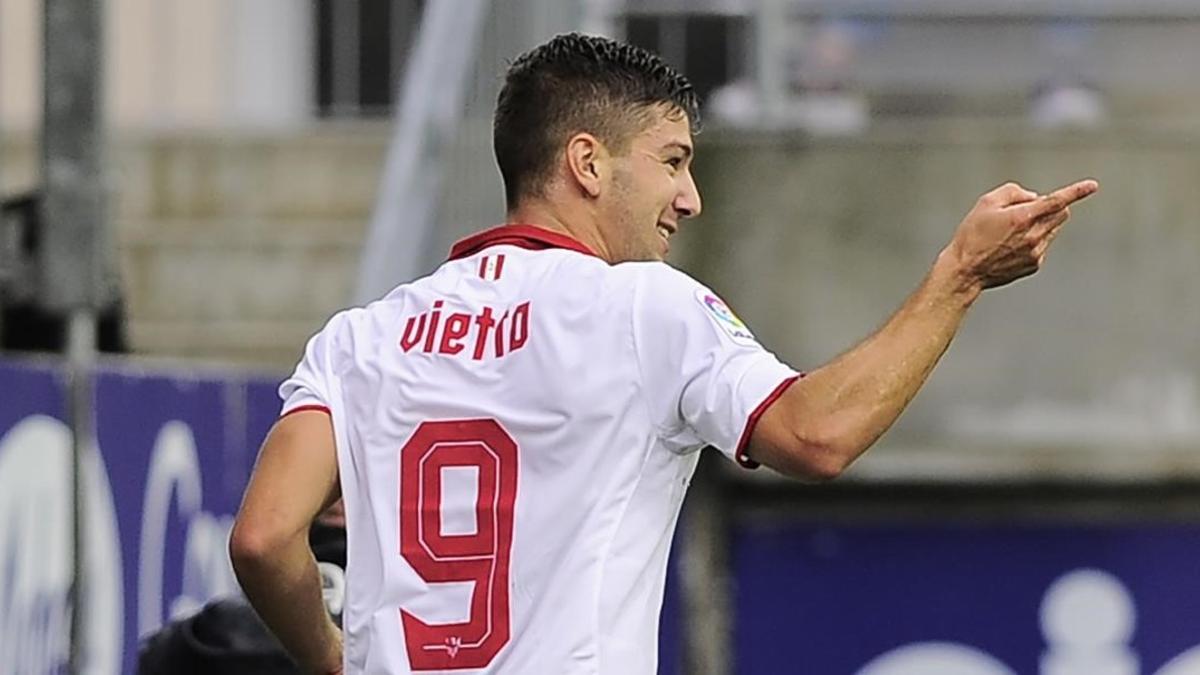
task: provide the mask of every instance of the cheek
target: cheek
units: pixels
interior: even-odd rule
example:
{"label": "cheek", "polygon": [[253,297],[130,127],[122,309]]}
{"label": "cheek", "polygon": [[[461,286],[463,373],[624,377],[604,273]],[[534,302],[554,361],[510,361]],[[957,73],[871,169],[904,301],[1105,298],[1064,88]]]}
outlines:
{"label": "cheek", "polygon": [[661,192],[662,200],[666,203],[670,203],[674,201],[675,197],[685,191],[684,184],[687,179],[684,173],[678,175],[668,176],[664,181],[661,187]]}

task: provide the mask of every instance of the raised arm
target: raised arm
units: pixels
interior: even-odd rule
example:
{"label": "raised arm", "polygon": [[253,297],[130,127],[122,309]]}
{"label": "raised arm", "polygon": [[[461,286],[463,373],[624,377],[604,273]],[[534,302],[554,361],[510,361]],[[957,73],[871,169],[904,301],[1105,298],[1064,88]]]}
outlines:
{"label": "raised arm", "polygon": [[889,428],[919,390],[957,332],[966,313],[984,289],[1001,286],[1036,272],[1042,265],[1051,242],[1070,215],[1069,206],[1099,189],[1096,181],[1083,180],[1041,197],[1011,182],[982,196],[967,215],[919,287],[877,332],[852,349],[793,384],[762,416],[752,434],[748,453],[750,458],[788,475],[820,480],[836,477],[879,438]]}
{"label": "raised arm", "polygon": [[329,675],[342,672],[342,649],[340,632],[329,616],[322,599],[319,571],[308,541],[308,530],[314,518],[339,497],[338,476],[332,424],[327,413],[321,411],[303,411],[285,416],[276,423],[265,442],[235,522],[230,542],[230,553],[239,582],[260,617],[306,672]]}

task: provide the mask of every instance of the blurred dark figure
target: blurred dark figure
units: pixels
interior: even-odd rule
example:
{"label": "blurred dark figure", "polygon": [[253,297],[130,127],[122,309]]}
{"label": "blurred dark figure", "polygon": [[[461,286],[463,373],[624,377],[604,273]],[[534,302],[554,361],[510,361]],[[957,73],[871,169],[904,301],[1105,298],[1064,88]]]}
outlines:
{"label": "blurred dark figure", "polygon": [[[139,651],[138,674],[143,675],[299,675],[301,671],[266,627],[243,597],[216,599],[192,616],[174,621],[143,640]],[[346,559],[345,519],[340,500],[327,510],[313,525],[309,532],[309,540],[321,574],[326,606],[340,627],[344,593],[344,574]]]}
{"label": "blurred dark figure", "polygon": [[[60,352],[65,349],[67,317],[64,313],[49,311],[38,304],[37,265],[44,225],[41,220],[40,193],[30,193],[0,201],[0,350],[43,351]],[[124,332],[124,308],[116,292],[117,299],[97,314],[97,338],[99,352],[124,353],[127,349]]]}
{"label": "blurred dark figure", "polygon": [[195,675],[220,673],[230,675],[295,675],[301,672],[276,640],[262,624],[254,611],[243,598],[224,598],[211,602],[193,616],[172,622],[143,641],[140,649],[138,671],[142,675]]}

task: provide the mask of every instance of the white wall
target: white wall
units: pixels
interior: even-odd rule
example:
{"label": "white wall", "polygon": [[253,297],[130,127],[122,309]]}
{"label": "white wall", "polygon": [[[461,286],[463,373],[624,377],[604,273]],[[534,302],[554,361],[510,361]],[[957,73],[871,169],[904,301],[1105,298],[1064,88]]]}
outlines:
{"label": "white wall", "polygon": [[33,0],[0,0],[0,129],[29,128],[41,109],[40,79],[36,75],[41,70],[40,3]]}
{"label": "white wall", "polygon": [[[289,0],[111,0],[106,4],[105,69],[109,123],[116,129],[156,129],[288,126],[308,119],[313,105],[312,17],[310,4]],[[0,129],[19,131],[34,129],[40,123],[41,107],[42,2],[38,0],[0,0]]]}

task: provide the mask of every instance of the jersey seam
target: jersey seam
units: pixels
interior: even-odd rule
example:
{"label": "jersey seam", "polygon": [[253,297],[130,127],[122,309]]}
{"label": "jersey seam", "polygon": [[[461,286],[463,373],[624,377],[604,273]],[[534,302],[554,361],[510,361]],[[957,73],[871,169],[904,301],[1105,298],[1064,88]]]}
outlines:
{"label": "jersey seam", "polygon": [[652,404],[644,384],[645,374],[640,353],[637,331],[634,318],[641,301],[643,276],[639,275],[635,282],[633,292],[634,300],[631,304],[632,309],[629,313],[629,323],[635,363],[638,373],[638,392],[646,411],[647,417],[655,430],[656,437],[660,440],[665,440],[672,434],[669,426],[660,424],[654,413]]}
{"label": "jersey seam", "polygon": [[657,441],[663,440],[663,430],[655,418],[649,397],[644,386],[644,372],[638,346],[637,332],[634,318],[641,299],[642,278],[640,274],[634,283],[632,292],[633,300],[630,304],[629,317],[629,326],[635,364],[638,374],[637,390],[647,417],[655,431],[655,437],[644,449],[636,480],[622,504],[620,514],[608,539],[605,544],[595,598],[596,613],[594,617],[597,671],[603,674],[603,641],[601,637],[601,602],[611,559],[612,548],[628,515],[630,506],[646,474],[645,470]]}
{"label": "jersey seam", "polygon": [[[350,354],[349,361],[353,361],[355,321],[365,314],[366,308],[349,308],[339,312],[334,316],[340,322],[325,346],[325,380],[324,385],[333,435],[338,487],[348,523],[356,517],[358,499],[369,499],[370,488],[360,484],[361,467],[351,442],[352,431],[346,416],[346,402],[342,385],[343,377],[350,368],[344,356]],[[350,630],[363,613],[354,611],[359,600],[357,592],[359,585],[351,580],[358,578],[360,564],[351,563],[360,557],[352,554],[362,546],[359,535],[352,536],[348,527],[346,537],[346,586],[342,617],[342,627],[347,640],[342,663],[349,669],[353,657],[362,671],[367,667],[373,643],[372,631],[359,625],[356,630]],[[366,508],[368,514],[376,545],[380,546],[377,518],[372,509]],[[347,499],[345,486],[351,482],[355,498]],[[352,476],[345,476],[343,460],[351,467]]]}
{"label": "jersey seam", "polygon": [[643,458],[639,468],[637,478],[621,506],[620,514],[614,526],[613,533],[606,542],[602,558],[603,562],[596,590],[595,600],[596,614],[594,618],[596,647],[597,673],[605,672],[603,667],[602,650],[603,642],[600,635],[601,625],[600,608],[613,545],[626,519],[630,506],[637,491],[646,474],[645,468],[649,461],[656,443],[650,442],[643,452]]}

